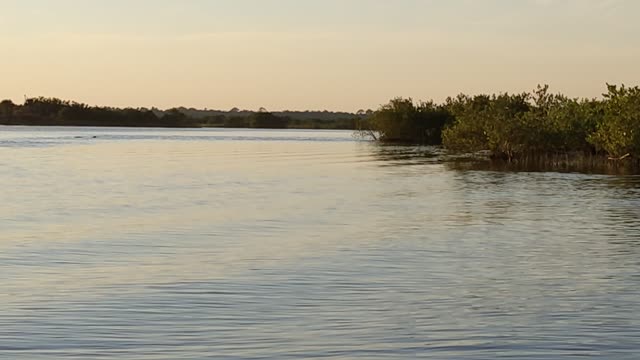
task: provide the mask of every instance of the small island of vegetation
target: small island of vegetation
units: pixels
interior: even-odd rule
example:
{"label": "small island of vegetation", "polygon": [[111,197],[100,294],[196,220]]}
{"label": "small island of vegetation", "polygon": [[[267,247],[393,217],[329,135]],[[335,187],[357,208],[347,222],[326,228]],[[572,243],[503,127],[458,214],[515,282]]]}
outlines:
{"label": "small island of vegetation", "polygon": [[488,152],[490,157],[515,162],[539,161],[544,162],[582,162],[623,161],[638,164],[640,157],[640,88],[611,85],[607,85],[607,91],[601,99],[578,99],[550,93],[548,86],[539,86],[531,93],[464,96],[446,99],[445,103],[437,104],[432,101],[415,103],[412,99],[397,98],[382,106],[369,117],[368,127],[361,129],[360,134],[377,140],[382,143],[416,143],[430,145],[441,145],[452,152],[469,153]]}

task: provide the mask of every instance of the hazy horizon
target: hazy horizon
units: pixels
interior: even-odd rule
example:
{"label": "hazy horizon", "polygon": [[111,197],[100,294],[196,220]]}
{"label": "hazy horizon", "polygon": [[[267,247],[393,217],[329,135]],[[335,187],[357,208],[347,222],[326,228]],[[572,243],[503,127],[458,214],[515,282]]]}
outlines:
{"label": "hazy horizon", "polygon": [[640,49],[637,45],[640,26],[635,20],[640,4],[632,0],[483,0],[422,1],[344,0],[301,1],[289,0],[230,0],[90,1],[0,0],[0,45],[5,56],[0,57],[0,66],[3,70],[0,98],[22,102],[24,95],[57,97],[95,105],[169,108],[179,106],[225,110],[237,107],[241,109],[354,111],[376,107],[396,96],[439,100],[461,93],[521,92],[533,89],[538,84],[549,84],[552,90],[573,97],[596,97],[605,91],[605,83],[640,84]]}

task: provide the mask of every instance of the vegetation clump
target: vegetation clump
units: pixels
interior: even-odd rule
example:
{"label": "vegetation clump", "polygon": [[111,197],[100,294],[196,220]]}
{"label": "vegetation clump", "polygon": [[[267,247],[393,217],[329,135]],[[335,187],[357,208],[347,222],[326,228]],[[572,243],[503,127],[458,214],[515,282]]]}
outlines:
{"label": "vegetation clump", "polygon": [[441,144],[450,151],[469,153],[488,151],[492,157],[515,161],[539,157],[559,159],[568,156],[604,156],[611,161],[631,158],[640,159],[640,88],[609,85],[602,99],[577,99],[550,93],[548,86],[540,86],[532,93],[482,95],[470,96],[461,94],[454,98],[448,98],[442,105],[431,102],[415,104],[411,99],[397,98],[382,106],[371,116],[368,131],[381,142],[402,142],[435,145]]}
{"label": "vegetation clump", "polygon": [[442,143],[442,131],[445,124],[451,120],[451,116],[445,107],[436,104],[432,102],[422,102],[415,104],[412,99],[407,99],[397,98],[390,101],[390,103],[382,106],[379,110],[373,113],[369,119],[369,126],[378,133],[378,137],[381,141],[390,142],[411,142],[438,145]]}

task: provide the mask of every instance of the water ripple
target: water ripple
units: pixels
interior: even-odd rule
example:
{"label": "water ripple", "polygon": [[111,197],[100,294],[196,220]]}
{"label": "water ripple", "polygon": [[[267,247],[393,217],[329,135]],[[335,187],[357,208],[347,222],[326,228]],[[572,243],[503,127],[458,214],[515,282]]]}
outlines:
{"label": "water ripple", "polygon": [[1,128],[0,185],[0,274],[0,359],[93,358],[116,359],[278,359],[327,358],[548,359],[579,358],[635,359],[640,348],[640,289],[640,177],[542,172],[508,172],[449,166],[441,149],[425,147],[381,147],[351,139],[351,132],[65,128]]}

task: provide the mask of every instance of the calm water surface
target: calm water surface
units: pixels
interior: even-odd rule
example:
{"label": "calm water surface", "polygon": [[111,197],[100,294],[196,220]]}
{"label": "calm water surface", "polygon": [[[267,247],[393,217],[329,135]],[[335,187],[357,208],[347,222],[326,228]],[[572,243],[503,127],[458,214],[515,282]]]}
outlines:
{"label": "calm water surface", "polygon": [[518,173],[459,170],[429,148],[379,147],[352,139],[350,132],[61,128],[2,127],[0,137],[0,359],[207,359],[293,359],[328,358],[351,359],[579,359],[583,358],[638,359],[640,351],[640,177],[549,173]]}

